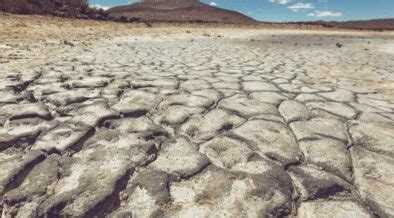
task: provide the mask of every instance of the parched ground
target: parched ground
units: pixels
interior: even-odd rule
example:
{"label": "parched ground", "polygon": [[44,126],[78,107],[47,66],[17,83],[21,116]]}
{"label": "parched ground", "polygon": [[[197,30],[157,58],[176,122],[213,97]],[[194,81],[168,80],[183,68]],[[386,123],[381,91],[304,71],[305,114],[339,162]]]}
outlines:
{"label": "parched ground", "polygon": [[220,28],[163,27],[149,28],[136,25],[4,15],[0,19],[0,213],[5,217],[67,216],[152,217],[265,217],[269,216],[330,217],[394,217],[394,33],[316,31]]}

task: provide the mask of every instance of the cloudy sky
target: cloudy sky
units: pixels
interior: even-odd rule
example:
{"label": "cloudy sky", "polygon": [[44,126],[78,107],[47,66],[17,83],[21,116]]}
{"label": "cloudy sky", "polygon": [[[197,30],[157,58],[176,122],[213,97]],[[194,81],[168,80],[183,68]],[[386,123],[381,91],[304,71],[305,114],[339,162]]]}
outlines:
{"label": "cloudy sky", "polygon": [[[394,18],[394,0],[201,0],[204,2],[211,5],[225,8],[241,12],[258,20],[265,21],[281,22],[284,21],[298,21],[321,20],[352,20],[365,19],[388,18]],[[106,8],[119,5],[123,5],[131,3],[137,0],[90,0],[90,4]]]}

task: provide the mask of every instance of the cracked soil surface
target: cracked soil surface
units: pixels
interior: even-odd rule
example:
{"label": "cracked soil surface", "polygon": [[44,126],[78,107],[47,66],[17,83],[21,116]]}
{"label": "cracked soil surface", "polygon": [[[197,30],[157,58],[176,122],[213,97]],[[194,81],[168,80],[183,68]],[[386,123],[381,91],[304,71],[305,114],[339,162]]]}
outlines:
{"label": "cracked soil surface", "polygon": [[4,217],[68,216],[75,217],[284,217],[394,217],[394,56],[393,52],[394,35],[390,33],[231,29],[167,28],[142,28],[123,24],[0,15],[0,213]]}

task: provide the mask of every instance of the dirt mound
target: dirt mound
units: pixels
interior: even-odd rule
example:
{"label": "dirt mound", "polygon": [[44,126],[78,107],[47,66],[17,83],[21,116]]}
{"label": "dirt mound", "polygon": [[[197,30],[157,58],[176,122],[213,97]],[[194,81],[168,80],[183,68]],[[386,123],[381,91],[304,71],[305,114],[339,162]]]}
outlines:
{"label": "dirt mound", "polygon": [[213,23],[222,23],[243,24],[256,23],[257,21],[240,13],[215,7],[193,0],[182,1],[176,0],[157,0],[153,1],[145,1],[124,6],[115,7],[108,10],[109,15],[115,17],[133,21],[156,22],[190,22]]}

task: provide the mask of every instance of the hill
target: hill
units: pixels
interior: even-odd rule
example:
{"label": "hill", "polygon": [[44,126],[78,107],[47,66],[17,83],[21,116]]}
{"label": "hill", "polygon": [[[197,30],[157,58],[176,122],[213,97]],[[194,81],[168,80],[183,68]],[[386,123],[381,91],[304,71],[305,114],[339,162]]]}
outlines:
{"label": "hill", "polygon": [[109,19],[106,13],[102,10],[95,9],[89,7],[88,0],[0,0],[0,12],[4,12],[22,14],[31,14],[52,15],[64,17],[75,18],[85,18],[106,20]]}
{"label": "hill", "polygon": [[387,29],[394,30],[394,19],[376,19],[374,20],[366,20],[356,21],[336,22],[327,22],[327,23],[339,28],[361,29],[375,29],[373,30]]}
{"label": "hill", "polygon": [[245,24],[258,23],[255,20],[238,12],[227,10],[212,6],[192,0],[151,0],[149,1],[144,1],[124,6],[115,7],[108,10],[109,15],[113,17],[149,22],[195,22],[218,23]]}
{"label": "hill", "polygon": [[0,0],[0,11],[12,13],[29,14],[49,14],[55,11],[63,9],[67,7],[74,8],[83,8],[88,7],[87,0]]}

